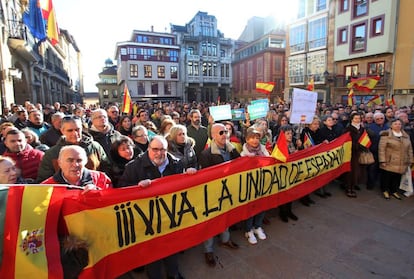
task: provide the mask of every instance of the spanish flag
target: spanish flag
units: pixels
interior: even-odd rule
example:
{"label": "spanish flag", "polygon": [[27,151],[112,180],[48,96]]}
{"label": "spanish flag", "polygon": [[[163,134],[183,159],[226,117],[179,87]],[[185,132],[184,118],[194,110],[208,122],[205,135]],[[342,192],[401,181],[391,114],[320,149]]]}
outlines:
{"label": "spanish flag", "polygon": [[347,85],[348,90],[349,89],[354,88],[360,91],[369,92],[373,91],[372,90],[376,85],[380,79],[379,75],[375,77],[368,77],[356,79],[351,79],[351,83],[350,81]]}
{"label": "spanish flag", "polygon": [[352,88],[351,88],[348,95],[347,102],[349,106],[353,106],[355,102],[354,101],[354,96],[353,92],[354,93]]}
{"label": "spanish flag", "polygon": [[8,190],[1,190],[3,196],[7,193],[7,200],[5,208],[6,213],[5,217],[4,226],[3,255],[0,270],[1,278],[63,278],[63,272],[60,260],[60,249],[57,231],[58,229],[58,221],[65,188],[58,189],[50,186],[43,186],[31,185],[27,187],[21,186],[10,186]]}
{"label": "spanish flag", "polygon": [[379,105],[383,102],[381,102],[381,97],[378,95],[377,95],[373,97],[369,100],[368,100],[367,104],[368,106]]}
{"label": "spanish flag", "polygon": [[280,131],[276,144],[273,149],[271,156],[278,160],[282,162],[286,162],[288,160],[289,154],[287,142],[286,137],[283,131]]}
{"label": "spanish flag", "polygon": [[307,148],[315,145],[313,140],[311,136],[307,133],[305,133],[304,136],[304,140],[303,144],[304,148]]}
{"label": "spanish flag", "polygon": [[270,94],[272,92],[275,85],[275,82],[256,82],[256,91],[259,92],[267,94]]}
{"label": "spanish flag", "polygon": [[360,137],[358,141],[358,143],[367,148],[369,148],[371,145],[371,141],[368,134],[366,130],[364,130],[364,131]]}
{"label": "spanish flag", "polygon": [[309,81],[307,86],[307,90],[310,91],[314,91],[314,80],[313,76],[312,76]]}
{"label": "spanish flag", "polygon": [[391,97],[386,100],[385,105],[388,106],[394,105],[396,104],[394,98],[393,94]]}
{"label": "spanish flag", "polygon": [[57,44],[59,40],[59,30],[56,19],[56,15],[55,10],[53,6],[52,0],[40,0],[41,4],[42,11],[43,17],[46,23],[47,28],[46,32],[48,37],[53,45]]}
{"label": "spanish flag", "polygon": [[125,84],[124,91],[123,103],[122,112],[128,114],[130,114],[132,111],[132,100],[128,89],[127,84]]}

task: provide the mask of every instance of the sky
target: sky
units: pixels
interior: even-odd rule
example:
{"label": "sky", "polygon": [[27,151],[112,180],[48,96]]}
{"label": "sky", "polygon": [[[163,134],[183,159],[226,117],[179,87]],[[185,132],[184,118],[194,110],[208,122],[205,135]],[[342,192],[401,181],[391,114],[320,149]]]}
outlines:
{"label": "sky", "polygon": [[198,11],[206,12],[216,17],[218,28],[224,34],[225,38],[238,39],[245,27],[249,19],[255,16],[262,17],[273,16],[277,19],[287,20],[293,17],[296,7],[293,0],[255,0],[248,3],[238,0],[162,0],[146,1],[118,0],[114,1],[108,0],[53,0],[58,26],[66,30],[74,37],[82,56],[82,63],[84,79],[84,92],[97,92],[98,90],[95,84],[99,81],[98,73],[102,71],[105,60],[109,58],[116,63],[114,58],[116,43],[130,40],[133,30],[140,30],[149,31],[153,25],[155,32],[170,32],[170,24],[183,25],[191,21]]}

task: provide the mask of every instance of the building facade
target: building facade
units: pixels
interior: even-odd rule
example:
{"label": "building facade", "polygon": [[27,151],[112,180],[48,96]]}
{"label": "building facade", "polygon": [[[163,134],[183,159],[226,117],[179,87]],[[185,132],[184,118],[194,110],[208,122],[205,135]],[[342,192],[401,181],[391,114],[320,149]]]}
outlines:
{"label": "building facade", "polygon": [[28,9],[29,1],[13,1],[0,1],[0,21],[3,27],[0,36],[0,55],[1,101],[2,107],[9,106],[13,103],[21,104],[28,100],[33,103],[51,104],[57,101],[63,103],[82,102],[83,84],[80,62],[80,52],[73,37],[66,31],[62,30],[57,44],[52,45],[49,40],[41,42],[32,35],[27,26],[23,23],[22,15]]}
{"label": "building facade", "polygon": [[98,96],[99,103],[104,107],[107,104],[112,103],[116,103],[120,104],[122,101],[120,86],[118,86],[117,75],[117,66],[113,64],[112,59],[107,59],[105,62],[105,66],[102,71],[98,74],[99,78],[99,82],[95,85],[98,87],[99,98]]}
{"label": "building facade", "polygon": [[184,101],[190,102],[194,101],[201,102],[199,101],[215,102],[219,99],[222,101],[227,101],[231,98],[232,86],[232,69],[231,69],[233,45],[233,40],[224,38],[224,35],[217,29],[217,18],[204,12],[198,12],[189,23],[184,26],[175,25],[171,25],[171,31],[177,38],[177,44],[180,48],[180,78],[183,83],[180,89],[180,93]]}
{"label": "building facade", "polygon": [[133,101],[145,102],[150,101],[165,101],[182,99],[182,88],[180,80],[179,66],[180,60],[180,50],[175,34],[154,32],[153,28],[151,31],[142,31],[134,30],[131,38],[129,41],[117,43],[115,56],[117,61],[117,77],[118,85],[122,88],[127,85]]}

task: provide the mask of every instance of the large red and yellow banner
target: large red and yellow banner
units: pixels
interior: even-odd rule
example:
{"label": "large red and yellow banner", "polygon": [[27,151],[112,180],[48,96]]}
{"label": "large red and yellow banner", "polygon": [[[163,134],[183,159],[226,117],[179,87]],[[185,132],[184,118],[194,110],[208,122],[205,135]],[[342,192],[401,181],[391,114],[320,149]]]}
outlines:
{"label": "large red and yellow banner", "polygon": [[350,136],[346,134],[332,142],[318,145],[290,155],[287,163],[280,163],[271,157],[244,157],[215,166],[198,171],[196,175],[180,174],[166,177],[153,181],[150,187],[146,188],[131,187],[93,192],[83,195],[76,191],[68,191],[63,201],[61,211],[69,233],[85,240],[89,243],[89,264],[81,274],[80,278],[114,278],[130,270],[194,246],[223,231],[228,227],[260,212],[300,198],[323,186],[350,169],[351,143]]}

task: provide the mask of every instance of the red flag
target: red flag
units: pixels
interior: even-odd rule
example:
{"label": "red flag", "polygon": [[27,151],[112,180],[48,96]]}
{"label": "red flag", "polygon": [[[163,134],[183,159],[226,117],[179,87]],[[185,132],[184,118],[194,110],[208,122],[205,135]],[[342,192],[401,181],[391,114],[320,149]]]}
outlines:
{"label": "red flag", "polygon": [[53,45],[57,44],[59,40],[59,30],[56,19],[56,15],[55,10],[53,6],[52,0],[42,0],[44,1],[40,1],[42,10],[43,17],[46,23],[47,28],[46,32],[48,37]]}
{"label": "red flag", "polygon": [[256,82],[256,91],[267,94],[270,94],[272,92],[275,85],[275,82]]}
{"label": "red flag", "polygon": [[280,133],[271,155],[278,160],[282,162],[286,162],[288,160],[289,154],[287,142],[286,137],[283,131],[280,131]]}
{"label": "red flag", "polygon": [[347,85],[348,89],[354,88],[360,91],[371,92],[372,90],[376,85],[380,79],[379,75],[375,77],[368,77],[356,79],[352,79]]}
{"label": "red flag", "polygon": [[310,91],[314,91],[314,80],[313,76],[312,76],[309,81],[308,83],[307,90]]}
{"label": "red flag", "polygon": [[122,112],[125,113],[130,114],[132,111],[132,102],[130,94],[128,89],[127,84],[125,84],[124,91],[123,103]]}

